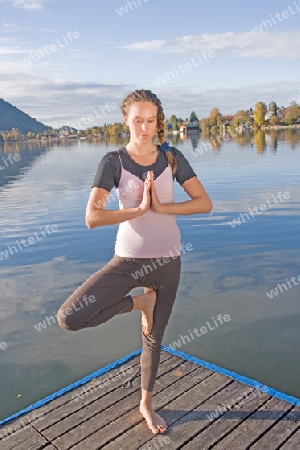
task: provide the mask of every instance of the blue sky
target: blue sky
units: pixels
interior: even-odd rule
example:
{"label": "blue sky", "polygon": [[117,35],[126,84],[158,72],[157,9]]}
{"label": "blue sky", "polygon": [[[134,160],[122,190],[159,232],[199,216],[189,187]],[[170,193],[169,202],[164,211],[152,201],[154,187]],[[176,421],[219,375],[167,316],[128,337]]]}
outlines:
{"label": "blue sky", "polygon": [[272,0],[246,2],[217,0],[204,1],[196,0],[174,1],[160,0],[88,0],[81,2],[66,0],[0,0],[0,97],[50,126],[75,125],[82,117],[89,126],[122,121],[120,105],[124,97],[135,89],[146,88],[156,93],[161,100],[167,118],[172,114],[185,118],[194,110],[200,117],[207,117],[211,108],[217,106],[223,114],[235,112],[239,109],[247,109],[259,101],[269,102],[274,99],[280,105],[287,105],[292,98],[300,96],[300,26],[300,0]]}

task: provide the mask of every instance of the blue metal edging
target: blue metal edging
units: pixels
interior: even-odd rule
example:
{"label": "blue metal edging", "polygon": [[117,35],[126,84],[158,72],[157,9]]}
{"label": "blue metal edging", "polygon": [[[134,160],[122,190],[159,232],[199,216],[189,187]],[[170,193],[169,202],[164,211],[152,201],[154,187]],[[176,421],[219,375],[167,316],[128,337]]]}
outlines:
{"label": "blue metal edging", "polygon": [[[195,364],[200,365],[222,375],[228,376],[240,382],[251,386],[263,392],[297,406],[300,406],[300,400],[297,398],[286,394],[275,389],[269,387],[257,381],[241,375],[237,373],[210,363],[169,347],[162,345],[161,349],[166,351],[173,355],[178,356]],[[50,395],[30,406],[16,413],[0,422],[0,426],[22,415],[38,408],[48,403],[54,399],[79,386],[85,384],[95,378],[126,362],[133,357],[142,353],[142,347],[118,360],[70,385]]]}
{"label": "blue metal edging", "polygon": [[251,386],[271,396],[276,397],[287,402],[300,407],[300,399],[286,394],[277,390],[267,386],[257,381],[244,376],[226,369],[189,355],[185,353],[166,346],[162,345],[162,349],[176,356],[178,356],[192,362],[192,363],[200,365],[213,371],[230,377],[238,381]]}

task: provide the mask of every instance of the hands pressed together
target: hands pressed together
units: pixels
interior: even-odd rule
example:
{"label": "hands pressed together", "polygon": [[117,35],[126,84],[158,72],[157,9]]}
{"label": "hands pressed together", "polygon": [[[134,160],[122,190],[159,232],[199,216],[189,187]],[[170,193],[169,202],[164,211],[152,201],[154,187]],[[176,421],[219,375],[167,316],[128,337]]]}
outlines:
{"label": "hands pressed together", "polygon": [[150,209],[155,212],[160,212],[162,206],[160,202],[159,201],[156,191],[153,176],[153,171],[148,171],[147,176],[144,182],[144,189],[142,201],[139,207],[143,214],[144,213]]}

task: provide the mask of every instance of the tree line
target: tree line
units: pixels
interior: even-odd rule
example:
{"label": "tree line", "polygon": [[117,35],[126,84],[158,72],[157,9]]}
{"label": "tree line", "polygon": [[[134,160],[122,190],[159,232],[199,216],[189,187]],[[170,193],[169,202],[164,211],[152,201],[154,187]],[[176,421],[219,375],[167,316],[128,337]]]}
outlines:
{"label": "tree line", "polygon": [[[210,132],[216,132],[223,126],[237,127],[241,125],[248,127],[259,128],[265,125],[292,125],[300,122],[300,106],[294,100],[288,107],[278,106],[275,101],[271,101],[268,105],[261,101],[256,103],[254,109],[242,110],[237,111],[234,115],[222,115],[220,111],[217,107],[213,107],[210,112],[208,117],[199,120],[195,111],[192,111],[189,118],[183,119],[173,114],[165,123],[165,128],[166,132],[170,130],[174,131],[178,131],[182,125],[190,124],[199,125],[199,130],[205,133]],[[20,133],[19,128],[13,128],[9,131],[0,131],[0,136],[2,135],[4,140],[10,141],[14,141],[30,139],[55,138],[62,138],[75,134],[79,137],[87,138],[97,136],[101,137],[120,136],[130,131],[125,122],[114,122],[116,123],[90,127],[84,130],[77,130],[68,126],[57,129],[50,128],[41,133],[35,133],[30,131],[25,135]]]}
{"label": "tree line", "polygon": [[[199,122],[199,128],[203,131],[209,131],[213,129],[228,125],[235,127],[242,125],[246,125],[250,127],[259,128],[265,125],[270,125],[274,126],[279,125],[292,125],[300,122],[300,106],[294,101],[287,107],[278,107],[275,101],[271,101],[268,106],[263,102],[257,102],[255,105],[255,109],[249,108],[249,110],[239,110],[232,116],[226,115],[222,115],[220,111],[217,107],[213,107],[210,112],[208,117],[198,120],[197,114],[193,110],[188,121],[191,123],[195,123]],[[172,124],[172,130],[175,131],[180,129],[180,127],[186,123],[188,119],[184,121],[173,114],[168,121]]]}

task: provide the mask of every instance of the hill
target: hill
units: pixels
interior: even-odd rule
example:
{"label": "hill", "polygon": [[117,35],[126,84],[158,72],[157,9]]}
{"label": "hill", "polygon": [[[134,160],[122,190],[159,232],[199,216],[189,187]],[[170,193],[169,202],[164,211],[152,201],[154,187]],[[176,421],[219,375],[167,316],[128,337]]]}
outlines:
{"label": "hill", "polygon": [[13,128],[17,128],[22,134],[26,134],[30,131],[36,133],[41,133],[50,128],[42,123],[31,117],[14,106],[0,98],[0,130],[10,130]]}

